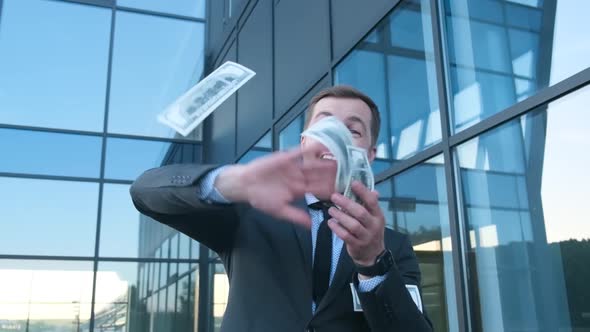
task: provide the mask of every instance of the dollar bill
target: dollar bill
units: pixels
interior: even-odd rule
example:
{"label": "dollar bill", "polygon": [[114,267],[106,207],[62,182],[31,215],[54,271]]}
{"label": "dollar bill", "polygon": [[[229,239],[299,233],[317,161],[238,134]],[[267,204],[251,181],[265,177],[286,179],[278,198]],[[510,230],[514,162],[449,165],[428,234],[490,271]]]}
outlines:
{"label": "dollar bill", "polygon": [[359,181],[370,190],[374,190],[374,176],[368,158],[366,150],[353,145],[352,135],[346,126],[339,120],[335,117],[331,116],[322,119],[302,133],[302,136],[313,138],[328,148],[333,155],[337,162],[337,171],[335,185],[335,191],[343,194],[347,197],[360,203],[363,202],[352,192],[351,185],[354,180]]}
{"label": "dollar bill", "polygon": [[348,161],[350,166],[350,173],[347,179],[346,187],[343,195],[361,204],[364,202],[353,192],[351,186],[353,181],[359,181],[370,190],[374,190],[374,176],[367,155],[366,150],[353,146],[347,146]]}
{"label": "dollar bill", "polygon": [[161,113],[158,117],[158,121],[170,127],[180,134],[186,136],[193,130],[210,114],[221,104],[255,75],[255,72],[246,67],[230,61],[222,65],[178,98]]}

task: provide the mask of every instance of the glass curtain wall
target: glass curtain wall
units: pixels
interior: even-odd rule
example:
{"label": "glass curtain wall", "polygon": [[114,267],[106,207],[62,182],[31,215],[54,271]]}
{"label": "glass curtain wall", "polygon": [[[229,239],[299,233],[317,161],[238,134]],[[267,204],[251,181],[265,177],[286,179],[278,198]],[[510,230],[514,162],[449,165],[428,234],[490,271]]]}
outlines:
{"label": "glass curtain wall", "polygon": [[156,114],[202,77],[204,59],[205,1],[178,1],[164,4],[158,1],[94,1],[92,5],[73,1],[25,0],[2,0],[0,4],[0,331],[192,331],[197,321],[199,243],[138,213],[129,197],[129,186],[138,175],[150,168],[173,163],[197,163],[201,161],[201,129],[186,137],[180,137],[156,121]]}

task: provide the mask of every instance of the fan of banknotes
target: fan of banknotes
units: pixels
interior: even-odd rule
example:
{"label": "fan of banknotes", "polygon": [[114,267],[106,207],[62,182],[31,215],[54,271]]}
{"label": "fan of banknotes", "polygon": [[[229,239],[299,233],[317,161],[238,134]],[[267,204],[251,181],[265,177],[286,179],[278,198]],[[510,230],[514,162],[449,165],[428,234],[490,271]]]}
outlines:
{"label": "fan of banknotes", "polygon": [[311,138],[326,146],[333,155],[337,162],[337,171],[335,185],[335,190],[347,197],[360,203],[362,201],[351,191],[351,185],[354,180],[359,181],[370,190],[374,190],[374,176],[368,158],[366,150],[353,145],[353,138],[348,128],[340,120],[333,116],[329,116],[322,119],[304,131],[301,135]]}
{"label": "fan of banknotes", "polygon": [[236,63],[227,61],[181,96],[165,109],[158,117],[158,121],[170,127],[180,134],[186,136],[198,126],[203,120],[236,91],[254,76],[255,72],[246,67]]}

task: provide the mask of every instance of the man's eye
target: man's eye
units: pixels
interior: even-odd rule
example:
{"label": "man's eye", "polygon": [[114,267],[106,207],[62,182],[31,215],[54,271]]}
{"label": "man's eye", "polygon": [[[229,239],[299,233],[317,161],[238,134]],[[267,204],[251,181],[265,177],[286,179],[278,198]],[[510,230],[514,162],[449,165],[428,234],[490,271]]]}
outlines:
{"label": "man's eye", "polygon": [[361,136],[361,133],[358,131],[353,129],[349,129],[353,136]]}

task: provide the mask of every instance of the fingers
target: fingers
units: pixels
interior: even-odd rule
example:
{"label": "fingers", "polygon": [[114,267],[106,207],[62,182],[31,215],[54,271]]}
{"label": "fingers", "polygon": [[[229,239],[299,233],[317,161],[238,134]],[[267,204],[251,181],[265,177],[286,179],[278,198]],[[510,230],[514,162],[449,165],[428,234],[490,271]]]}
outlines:
{"label": "fingers", "polygon": [[347,215],[359,221],[363,226],[368,227],[372,218],[371,214],[369,212],[366,208],[352,200],[338,193],[334,193],[331,197],[332,202],[338,206],[345,211]]}
{"label": "fingers", "polygon": [[378,202],[378,191],[371,191],[360,182],[354,180],[351,186],[353,192],[364,202],[365,206],[370,213],[374,215],[379,215],[381,212]]}
{"label": "fingers", "polygon": [[344,228],[342,224],[334,219],[330,219],[329,221],[328,219],[328,225],[331,230],[341,239],[348,245],[356,246],[359,245],[360,242],[361,241],[352,234],[345,228]]}
{"label": "fingers", "polygon": [[366,238],[367,233],[367,229],[357,220],[340,210],[335,207],[331,207],[328,212],[340,225],[343,228],[352,236],[358,239],[362,239]]}

